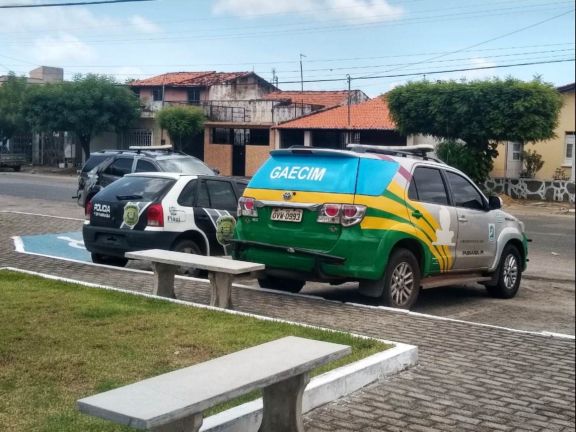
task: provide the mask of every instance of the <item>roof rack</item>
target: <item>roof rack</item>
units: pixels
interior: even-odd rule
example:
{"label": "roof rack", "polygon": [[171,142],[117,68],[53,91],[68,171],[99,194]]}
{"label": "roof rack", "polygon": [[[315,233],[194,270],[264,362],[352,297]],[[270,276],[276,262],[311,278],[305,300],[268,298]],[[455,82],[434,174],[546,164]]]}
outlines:
{"label": "roof rack", "polygon": [[162,150],[167,151],[172,151],[173,147],[170,145],[162,145],[158,146],[129,146],[129,150],[144,151],[153,151],[157,150],[162,151]]}
{"label": "roof rack", "polygon": [[407,156],[411,156],[420,157],[425,160],[430,160],[442,163],[443,162],[438,159],[427,155],[427,153],[434,151],[434,146],[429,144],[422,144],[410,146],[387,146],[377,145],[355,144],[348,144],[347,148],[358,153],[371,152],[376,153],[393,155],[406,157]]}

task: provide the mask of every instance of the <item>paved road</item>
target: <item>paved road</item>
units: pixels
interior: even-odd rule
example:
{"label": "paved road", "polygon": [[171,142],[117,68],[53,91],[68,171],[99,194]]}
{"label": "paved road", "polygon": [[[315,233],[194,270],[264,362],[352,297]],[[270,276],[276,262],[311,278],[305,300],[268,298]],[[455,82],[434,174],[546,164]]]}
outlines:
{"label": "paved road", "polygon": [[[238,310],[418,345],[420,355],[419,365],[411,370],[372,385],[347,397],[315,410],[305,416],[305,427],[310,432],[333,431],[419,431],[423,432],[464,431],[573,432],[575,428],[575,348],[573,339],[549,337],[466,323],[446,321],[394,311],[331,301],[309,296],[292,296],[279,293],[234,287],[233,302]],[[30,234],[71,231],[79,222],[75,220],[0,212],[0,266],[10,266],[132,290],[151,292],[153,282],[150,275],[20,254],[13,252],[10,237],[23,231]],[[179,299],[207,304],[210,296],[206,283],[177,278],[176,294]],[[57,213],[60,209],[51,201],[34,201],[35,210]],[[9,198],[0,195],[0,202],[8,204]],[[503,308],[502,314],[514,314]],[[512,305],[514,300],[502,304]]]}
{"label": "paved road", "polygon": [[77,185],[77,178],[69,176],[60,176],[36,174],[7,172],[0,172],[0,190],[1,194],[32,199],[44,199],[62,202],[72,202],[72,196],[76,195]]}

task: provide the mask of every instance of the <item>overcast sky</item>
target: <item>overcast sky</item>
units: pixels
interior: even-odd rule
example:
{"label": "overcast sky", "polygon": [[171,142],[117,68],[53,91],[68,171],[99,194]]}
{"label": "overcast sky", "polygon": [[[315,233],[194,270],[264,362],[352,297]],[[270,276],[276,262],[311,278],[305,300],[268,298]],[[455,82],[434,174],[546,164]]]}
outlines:
{"label": "overcast sky", "polygon": [[[67,79],[78,73],[92,72],[112,75],[122,82],[130,78],[142,78],[173,71],[254,71],[267,80],[272,79],[274,69],[281,89],[300,89],[300,53],[302,57],[304,81],[304,88],[310,90],[347,89],[346,75],[352,76],[352,88],[361,89],[370,96],[375,96],[409,80],[430,79],[471,79],[512,76],[526,81],[539,74],[544,81],[559,85],[575,82],[575,29],[574,0],[220,0],[157,0],[130,3],[40,8],[0,9],[0,75],[13,71],[22,76],[39,65],[64,67]],[[65,0],[0,0],[0,5],[58,3]],[[433,72],[520,64],[518,63],[543,63],[501,68],[439,73]]]}

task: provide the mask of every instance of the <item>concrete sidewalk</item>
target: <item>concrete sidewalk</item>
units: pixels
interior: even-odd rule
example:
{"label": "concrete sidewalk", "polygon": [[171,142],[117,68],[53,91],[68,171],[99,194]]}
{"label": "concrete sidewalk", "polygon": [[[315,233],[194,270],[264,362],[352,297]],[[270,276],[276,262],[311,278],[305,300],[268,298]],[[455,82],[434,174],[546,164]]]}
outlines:
{"label": "concrete sidewalk", "polygon": [[[313,411],[306,416],[306,429],[312,431],[575,431],[575,425],[575,344],[573,339],[550,337],[462,322],[449,321],[384,309],[329,301],[313,297],[292,295],[235,287],[232,298],[236,308],[243,311],[417,345],[420,353],[420,363],[418,367],[395,377],[372,385],[348,397]],[[153,281],[151,275],[57,260],[49,258],[18,254],[13,251],[10,236],[23,233],[62,232],[77,228],[82,221],[50,218],[50,223],[40,223],[37,216],[0,213],[0,266],[9,266],[131,290],[151,292]],[[178,279],[177,284],[177,297],[189,301],[208,304],[210,295],[207,283]]]}

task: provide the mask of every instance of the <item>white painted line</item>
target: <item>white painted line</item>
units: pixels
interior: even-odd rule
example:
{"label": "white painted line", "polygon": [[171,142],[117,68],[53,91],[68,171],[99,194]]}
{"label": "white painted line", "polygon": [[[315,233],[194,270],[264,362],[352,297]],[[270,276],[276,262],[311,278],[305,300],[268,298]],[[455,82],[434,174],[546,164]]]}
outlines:
{"label": "white painted line", "polygon": [[[349,302],[342,302],[335,300],[324,299],[320,297],[307,294],[290,293],[277,290],[258,288],[240,284],[233,284],[233,286],[256,291],[268,292],[279,295],[302,297],[319,301],[350,305],[350,306],[369,309],[382,310],[397,314],[408,315],[427,319],[452,322],[479,327],[490,328],[522,334],[555,338],[569,339],[576,340],[576,336],[574,335],[550,332],[544,330],[539,332],[535,331],[523,330],[488,324],[468,321],[445,317],[438,316],[383,306],[375,306]],[[150,274],[153,272],[141,270],[111,267],[115,269]],[[178,278],[210,283],[208,280],[182,276],[175,276]],[[83,281],[70,280],[62,278],[62,280],[83,285]],[[100,266],[96,264],[77,261],[82,264],[95,265]],[[50,276],[40,273],[37,274],[46,278]],[[134,291],[122,290],[119,291],[131,293]],[[198,308],[204,306],[198,304]],[[104,267],[111,268],[109,265]],[[14,270],[17,271],[25,271],[23,270]]]}
{"label": "white painted line", "polygon": [[549,337],[554,337],[570,339],[575,339],[576,337],[573,335],[549,332],[547,331],[542,331],[538,332],[534,331],[523,330],[488,324],[468,321],[446,317],[437,316],[401,309],[397,309],[384,306],[374,306],[355,303],[344,303],[358,307],[370,309],[378,309],[385,310],[389,312],[435,320],[452,322],[470,325],[473,326],[490,328],[524,334]]}
{"label": "white painted line", "polygon": [[82,221],[85,219],[57,216],[42,214],[33,213],[17,211],[4,210],[0,210],[0,213],[9,213],[25,215],[36,216],[44,217],[48,217],[67,220]]}

